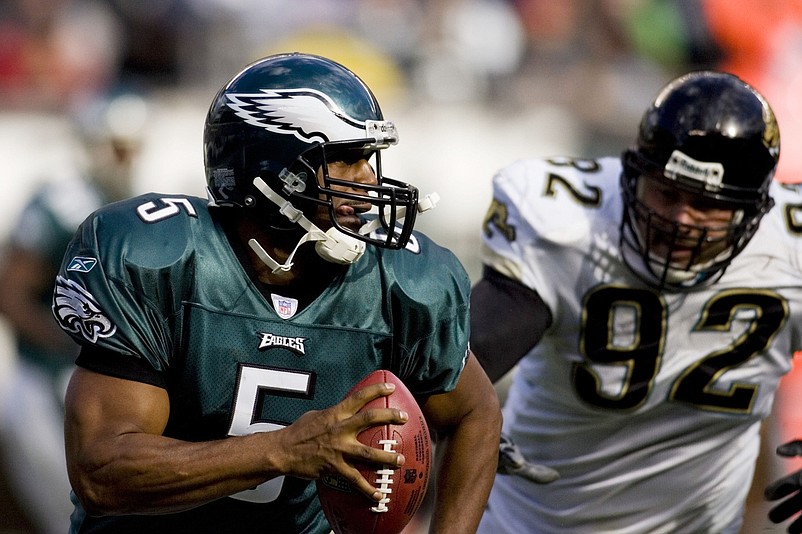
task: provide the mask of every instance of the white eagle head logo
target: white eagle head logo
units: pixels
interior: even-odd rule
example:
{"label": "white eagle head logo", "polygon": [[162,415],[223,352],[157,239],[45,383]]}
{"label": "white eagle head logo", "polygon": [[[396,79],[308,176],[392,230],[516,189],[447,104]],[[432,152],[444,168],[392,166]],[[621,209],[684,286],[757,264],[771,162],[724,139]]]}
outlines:
{"label": "white eagle head logo", "polygon": [[96,300],[91,294],[78,284],[59,275],[56,280],[52,307],[53,313],[62,328],[68,332],[79,333],[90,342],[94,343],[100,338],[106,338],[111,336],[116,332],[116,328],[100,309]]}
{"label": "white eagle head logo", "polygon": [[388,121],[360,120],[348,115],[326,94],[309,88],[263,90],[259,93],[230,93],[226,95],[229,101],[227,105],[234,113],[248,124],[279,134],[292,135],[306,143],[321,143],[344,140],[371,139],[378,145],[385,146],[398,143],[398,136],[394,124]]}

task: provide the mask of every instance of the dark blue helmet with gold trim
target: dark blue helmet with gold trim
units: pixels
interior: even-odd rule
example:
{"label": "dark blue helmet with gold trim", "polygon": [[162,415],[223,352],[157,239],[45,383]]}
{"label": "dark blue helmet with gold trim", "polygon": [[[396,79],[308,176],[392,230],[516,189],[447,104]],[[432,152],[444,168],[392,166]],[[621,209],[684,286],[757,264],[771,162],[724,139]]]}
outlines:
{"label": "dark blue helmet with gold trim", "polygon": [[[625,205],[621,236],[622,251],[631,267],[642,260],[634,270],[652,284],[671,289],[688,289],[717,280],[735,256],[744,248],[756,231],[761,218],[774,205],[768,191],[780,155],[780,138],[778,125],[770,105],[754,88],[732,74],[712,71],[699,71],[684,75],[670,82],[659,94],[643,116],[635,144],[623,153],[622,192]],[[648,241],[658,235],[664,240],[675,240],[688,235],[699,236],[696,248],[699,252],[713,240],[710,228],[691,228],[663,218],[639,200],[638,188],[644,177],[650,177],[734,211],[733,220],[724,233],[727,246],[715,259],[704,262],[699,253],[683,265],[674,264],[667,258],[657,258],[649,251]]]}

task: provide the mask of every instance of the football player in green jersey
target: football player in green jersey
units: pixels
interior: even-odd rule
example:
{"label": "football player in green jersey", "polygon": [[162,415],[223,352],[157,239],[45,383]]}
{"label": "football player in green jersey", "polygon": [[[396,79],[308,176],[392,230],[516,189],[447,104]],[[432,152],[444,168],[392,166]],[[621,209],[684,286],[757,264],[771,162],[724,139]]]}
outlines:
{"label": "football player in green jersey", "polygon": [[60,266],[65,249],[82,220],[104,204],[130,196],[150,108],[143,95],[127,91],[115,91],[86,100],[67,117],[72,141],[77,141],[74,154],[79,163],[57,166],[53,173],[33,194],[14,223],[3,249],[0,264],[0,314],[11,328],[16,347],[11,366],[3,372],[3,381],[6,387],[0,388],[0,446],[2,461],[1,476],[7,475],[10,487],[38,533],[64,533],[66,519],[72,508],[69,498],[69,483],[64,458],[63,419],[63,398],[77,352],[76,344],[52,321],[50,309],[54,278]]}
{"label": "football player in green jersey", "polygon": [[66,398],[67,462],[74,493],[72,532],[330,532],[312,482],[325,473],[339,473],[371,499],[381,498],[372,481],[364,479],[352,465],[356,462],[403,465],[402,455],[362,446],[355,436],[372,424],[403,423],[408,415],[393,409],[358,411],[371,400],[392,392],[376,384],[345,398],[350,387],[374,369],[389,369],[401,378],[417,398],[437,439],[437,464],[432,532],[474,532],[495,473],[501,419],[495,391],[468,348],[469,279],[453,254],[412,229],[416,214],[431,206],[433,198],[419,199],[416,187],[382,176],[380,152],[399,141],[394,124],[385,120],[372,93],[357,76],[339,64],[317,56],[289,54],[265,58],[246,67],[217,93],[209,110],[203,137],[209,201],[181,195],[148,194],[99,210],[82,225],[66,253],[54,292],[53,311],[60,325],[83,347]]}

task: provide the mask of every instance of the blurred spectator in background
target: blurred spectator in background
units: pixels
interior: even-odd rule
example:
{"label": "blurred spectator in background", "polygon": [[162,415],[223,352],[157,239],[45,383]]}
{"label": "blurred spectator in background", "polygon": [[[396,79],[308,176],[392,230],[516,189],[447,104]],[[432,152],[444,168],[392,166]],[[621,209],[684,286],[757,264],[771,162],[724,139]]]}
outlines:
{"label": "blurred spectator in background", "polygon": [[86,102],[75,111],[74,120],[77,139],[81,141],[82,172],[72,169],[55,169],[54,174],[34,195],[11,230],[0,264],[0,312],[11,326],[17,345],[17,353],[4,398],[0,400],[0,439],[4,471],[11,489],[40,533],[67,532],[71,507],[63,441],[63,400],[67,382],[72,371],[77,347],[57,326],[50,309],[53,283],[67,244],[84,218],[105,203],[129,196],[134,163],[140,150],[148,109],[146,101],[140,95],[124,93]]}
{"label": "blurred spectator in background", "polygon": [[[54,183],[36,192],[17,221],[13,219],[26,201],[11,197],[5,206],[0,263],[0,288],[5,294],[0,306],[3,322],[2,375],[0,397],[0,528],[40,533],[65,532],[71,510],[63,449],[61,393],[59,384],[73,359],[70,342],[55,326],[49,307],[50,289],[64,246],[82,217],[92,211],[100,201],[94,188],[83,182],[74,168],[73,140],[63,125],[70,120],[64,118],[78,109],[89,109],[90,104],[117,82],[121,45],[121,26],[106,2],[83,0],[10,0],[0,3],[0,120],[3,137],[4,184],[12,195],[30,195],[40,183]],[[86,144],[86,161],[98,161],[89,157],[90,146]],[[34,168],[47,173],[27,173]]]}
{"label": "blurred spectator in background", "polygon": [[175,85],[182,81],[182,54],[198,53],[192,48],[207,37],[203,29],[198,27],[190,9],[195,0],[103,0],[119,23],[122,35],[119,57],[120,75],[124,83]]}
{"label": "blurred spectator in background", "polygon": [[[629,0],[629,16],[626,31],[636,51],[667,66],[683,69],[687,66],[703,68],[714,68],[735,74],[760,91],[772,104],[783,133],[784,147],[802,147],[802,107],[799,103],[799,96],[802,92],[802,0],[679,0]],[[776,179],[786,183],[802,183],[802,150],[786,150],[779,164]]]}
{"label": "blurred spectator in background", "polygon": [[12,0],[1,3],[0,12],[0,93],[3,109],[63,110],[65,106],[104,90],[115,82],[116,66],[119,60],[120,28],[117,19],[104,3],[72,0]]}

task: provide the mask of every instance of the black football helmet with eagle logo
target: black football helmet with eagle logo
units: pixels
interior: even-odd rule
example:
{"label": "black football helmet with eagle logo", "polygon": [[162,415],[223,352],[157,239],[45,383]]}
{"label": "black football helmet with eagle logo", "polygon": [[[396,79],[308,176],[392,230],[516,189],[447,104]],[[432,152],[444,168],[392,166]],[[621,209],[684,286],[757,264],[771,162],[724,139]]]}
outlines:
{"label": "black football helmet with eagle logo", "polygon": [[[661,91],[643,116],[635,145],[623,153],[621,184],[625,207],[621,230],[621,247],[624,258],[633,270],[654,286],[676,290],[685,290],[711,283],[719,278],[735,256],[740,253],[755,233],[761,219],[773,205],[768,190],[779,158],[780,138],[777,122],[770,105],[756,90],[734,75],[716,71],[695,71],[673,80]],[[719,205],[735,212],[723,238],[712,238],[710,228],[694,228],[667,220],[648,208],[639,198],[638,187],[643,175],[665,181],[677,189],[715,201]],[[650,253],[648,243],[656,236],[673,243],[691,233],[699,236],[690,260],[679,265]],[[702,248],[717,239],[726,239],[726,248],[711,261],[698,260]]]}
{"label": "black football helmet with eagle logo", "polygon": [[[329,207],[332,224],[352,243],[356,240],[392,249],[404,248],[411,234],[418,209],[418,190],[409,184],[383,177],[380,151],[399,142],[394,124],[384,119],[376,98],[364,82],[347,68],[329,59],[309,54],[292,53],[271,56],[252,63],[238,74],[217,93],[208,112],[204,132],[205,166],[210,205],[250,209],[274,229],[291,229],[300,225],[309,232],[307,218],[321,205]],[[344,154],[356,154],[369,160],[376,173],[377,185],[359,185],[364,194],[339,191],[331,186],[352,184],[329,177],[326,165]],[[378,222],[357,231],[338,225],[331,202],[335,196],[369,202],[374,207]],[[323,183],[319,183],[315,173],[320,169],[323,173]]]}

